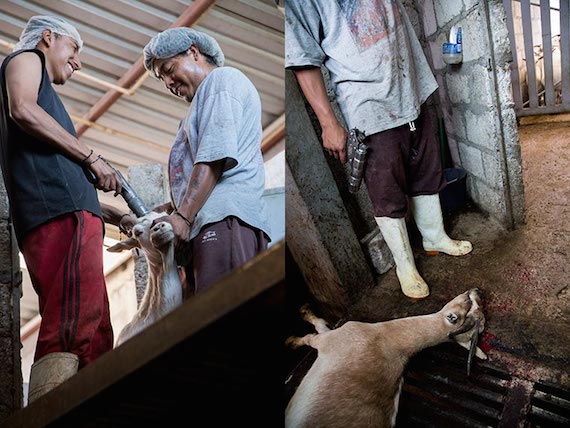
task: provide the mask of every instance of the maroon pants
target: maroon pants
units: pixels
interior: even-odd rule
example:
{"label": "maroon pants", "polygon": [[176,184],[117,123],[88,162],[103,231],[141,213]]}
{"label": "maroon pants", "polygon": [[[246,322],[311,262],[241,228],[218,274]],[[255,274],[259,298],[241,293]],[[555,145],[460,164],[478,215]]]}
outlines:
{"label": "maroon pants", "polygon": [[231,216],[219,222],[206,225],[192,241],[192,259],[190,264],[186,266],[186,279],[190,288],[189,294],[201,292],[235,269],[268,248],[268,241],[264,233],[260,230],[250,226],[235,217]]}
{"label": "maroon pants", "polygon": [[79,364],[81,368],[113,348],[113,333],[110,321],[109,307],[103,268],[103,260],[102,247],[103,243],[102,222],[100,218],[86,211],[77,211],[57,218],[34,229],[24,237],[21,249],[35,290],[38,294],[40,312],[42,319],[35,355],[35,361],[51,352],[70,352],[79,356]]}
{"label": "maroon pants", "polygon": [[405,217],[408,207],[408,196],[436,194],[445,187],[445,182],[442,172],[439,145],[432,115],[424,104],[421,114],[414,123],[416,128],[414,132],[408,124],[371,135],[365,141],[369,148],[366,163],[364,177],[376,217],[384,217],[401,218]]}

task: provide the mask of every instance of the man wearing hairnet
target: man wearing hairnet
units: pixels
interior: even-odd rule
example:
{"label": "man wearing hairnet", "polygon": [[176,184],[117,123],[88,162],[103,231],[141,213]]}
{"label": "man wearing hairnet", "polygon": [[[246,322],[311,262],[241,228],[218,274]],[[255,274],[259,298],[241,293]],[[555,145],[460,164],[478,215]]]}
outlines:
{"label": "man wearing hairnet", "polygon": [[16,237],[38,296],[42,321],[37,342],[34,364],[31,371],[28,402],[34,400],[113,347],[113,334],[110,321],[102,258],[103,232],[102,213],[95,187],[87,179],[87,169],[95,175],[97,189],[119,192],[122,187],[114,171],[83,143],[77,139],[73,124],[52,85],[65,83],[81,65],[79,57],[83,42],[76,29],[61,18],[49,16],[33,16],[28,22],[13,52],[5,58],[0,69],[1,95],[1,110],[2,170],[10,204],[11,215]]}
{"label": "man wearing hairnet", "polygon": [[191,256],[177,261],[185,267],[186,277],[194,292],[200,292],[234,269],[267,248],[270,233],[265,204],[262,198],[264,187],[264,168],[261,150],[261,107],[259,94],[249,79],[237,69],[223,66],[224,56],[217,42],[206,34],[184,27],[167,30],[154,36],[144,49],[145,68],[163,82],[172,94],[192,104],[181,123],[170,153],[169,174],[171,193],[170,215],[154,221],[168,220],[173,226],[178,254],[182,248],[190,248]]}

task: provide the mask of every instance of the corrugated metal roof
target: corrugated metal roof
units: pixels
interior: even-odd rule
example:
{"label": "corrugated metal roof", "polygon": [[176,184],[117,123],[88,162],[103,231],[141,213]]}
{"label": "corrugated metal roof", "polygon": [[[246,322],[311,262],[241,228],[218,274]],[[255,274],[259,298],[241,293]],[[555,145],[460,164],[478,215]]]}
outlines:
{"label": "corrugated metal roof", "polygon": [[[83,66],[82,73],[115,85],[142,56],[142,49],[155,34],[168,28],[190,7],[199,6],[207,0],[190,1],[186,0],[3,0],[0,4],[0,41],[15,44],[27,20],[34,15],[56,15],[64,18],[77,27],[84,41],[84,48],[80,56]],[[226,65],[240,69],[252,80],[260,94],[263,108],[262,123],[265,129],[284,114],[284,18],[273,0],[218,0],[192,27],[216,38],[226,55]],[[166,166],[169,150],[180,121],[188,109],[188,104],[167,92],[162,83],[149,76],[132,95],[122,95],[81,137],[82,141],[104,156],[124,174],[130,165],[158,162]],[[89,110],[111,89],[76,73],[65,85],[55,87],[78,127],[81,118],[88,118]],[[119,199],[100,192],[100,200],[123,208],[127,206]],[[0,48],[0,61],[12,50],[3,44]]]}

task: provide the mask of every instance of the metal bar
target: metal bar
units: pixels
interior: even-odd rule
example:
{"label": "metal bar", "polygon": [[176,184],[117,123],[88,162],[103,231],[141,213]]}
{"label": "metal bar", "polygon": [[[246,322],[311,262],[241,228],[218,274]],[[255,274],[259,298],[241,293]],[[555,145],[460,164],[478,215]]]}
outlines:
{"label": "metal bar", "polygon": [[[194,25],[201,17],[205,13],[215,4],[217,0],[196,0],[177,18],[169,28]],[[102,96],[88,112],[84,119],[90,122],[95,122],[120,98],[122,94],[114,90],[109,90]],[[130,87],[136,84],[138,80],[144,76],[146,72],[143,62],[143,58],[141,56],[126,73],[121,77],[117,83],[119,86]],[[84,134],[90,127],[85,124],[81,124],[77,130],[78,137]]]}
{"label": "metal bar", "polygon": [[569,30],[570,22],[570,15],[569,11],[570,7],[568,1],[560,1],[560,19],[561,41],[560,39],[562,78],[562,102],[566,107],[570,107],[570,28]]}
{"label": "metal bar", "polygon": [[465,383],[465,379],[462,377],[457,377],[453,379],[449,372],[441,373],[435,373],[426,371],[420,374],[422,375],[412,372],[407,373],[407,378],[415,378],[426,383],[429,381],[436,382],[445,385],[451,389],[465,393],[487,400],[494,402],[501,406],[505,400],[505,395],[491,390],[484,385],[469,383]]}
{"label": "metal bar", "polygon": [[530,107],[534,108],[538,107],[537,84],[533,47],[532,32],[531,9],[530,0],[521,0],[521,11],[523,26],[524,51],[526,59],[527,79],[529,102]]}
{"label": "metal bar", "polygon": [[505,8],[506,12],[507,24],[511,51],[513,60],[510,64],[512,87],[512,93],[515,107],[522,108],[522,100],[520,80],[518,65],[518,59],[514,29],[513,12],[513,7],[512,0],[503,0],[503,4]]}
{"label": "metal bar", "polygon": [[534,108],[524,108],[526,109],[521,108],[515,109],[517,117],[522,117],[527,116],[547,114],[554,114],[561,113],[570,112],[570,105],[562,104],[551,106],[542,106]]}
{"label": "metal bar", "polygon": [[[545,2],[547,3],[551,0],[533,0],[535,1],[531,1],[531,5],[534,6],[540,6],[540,4]],[[560,9],[554,6],[551,6],[551,9],[557,11]],[[514,0],[512,1],[519,2],[520,4],[520,0]]]}
{"label": "metal bar", "polygon": [[531,411],[531,420],[537,418],[538,424],[533,426],[557,426],[561,427],[570,425],[570,419],[563,416],[544,409],[538,408],[533,407]]}
{"label": "metal bar", "polygon": [[549,2],[543,0],[540,5],[543,49],[543,57],[545,94],[545,105],[549,106],[555,104],[554,92],[553,73],[552,41],[550,13],[551,14]]}
{"label": "metal bar", "polygon": [[138,144],[142,144],[151,147],[155,148],[164,152],[169,152],[171,149],[162,145],[133,136],[99,124],[87,120],[81,117],[70,114],[71,119],[76,122],[92,127],[98,130],[114,136],[132,141]]}

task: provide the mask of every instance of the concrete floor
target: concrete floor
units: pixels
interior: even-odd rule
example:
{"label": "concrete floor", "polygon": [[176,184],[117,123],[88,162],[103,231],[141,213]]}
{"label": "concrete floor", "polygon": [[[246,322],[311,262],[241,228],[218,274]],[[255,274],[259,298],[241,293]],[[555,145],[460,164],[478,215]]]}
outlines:
{"label": "concrete floor", "polygon": [[513,232],[508,232],[471,206],[464,207],[446,218],[448,232],[452,237],[470,240],[474,246],[472,254],[459,258],[442,255],[433,257],[423,254],[417,230],[410,230],[418,269],[430,286],[432,295],[423,301],[412,301],[402,295],[393,269],[383,276],[376,287],[365,292],[351,311],[350,318],[366,321],[376,321],[429,313],[439,310],[448,300],[473,286],[484,290],[484,306],[488,324],[481,345],[488,353],[490,364],[503,368],[514,376],[531,381],[545,381],[570,389],[570,267],[570,122],[527,124],[520,127],[526,202],[526,225]]}

